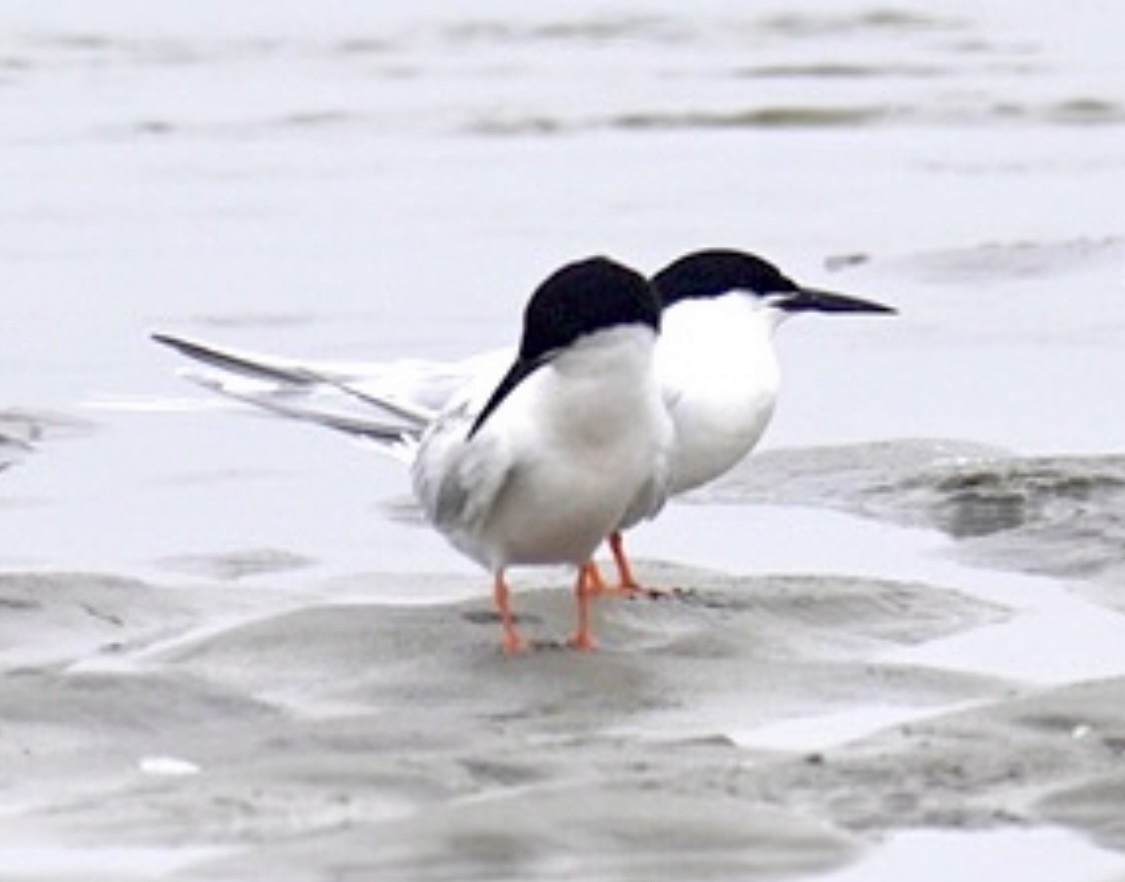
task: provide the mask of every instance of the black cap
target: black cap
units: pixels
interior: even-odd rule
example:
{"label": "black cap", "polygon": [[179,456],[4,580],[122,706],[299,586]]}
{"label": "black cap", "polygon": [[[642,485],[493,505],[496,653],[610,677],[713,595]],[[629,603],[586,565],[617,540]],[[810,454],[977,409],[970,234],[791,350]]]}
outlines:
{"label": "black cap", "polygon": [[755,255],[730,249],[709,249],[691,253],[678,259],[656,274],[652,281],[664,308],[685,300],[717,298],[737,290],[770,298],[772,306],[791,313],[804,311],[834,313],[864,312],[869,313],[895,313],[894,309],[879,303],[850,296],[806,287],[798,284],[786,276],[774,265]]}
{"label": "black cap", "polygon": [[682,300],[719,297],[736,290],[765,294],[795,291],[800,287],[772,264],[752,254],[729,249],[709,249],[690,253],[674,261],[655,275],[651,281],[665,307]]}
{"label": "black cap", "polygon": [[525,310],[523,330],[519,353],[521,358],[534,360],[549,352],[565,347],[583,335],[618,325],[637,323],[659,330],[660,308],[655,293],[647,280],[637,272],[606,257],[594,257],[566,265],[547,278],[533,294]]}
{"label": "black cap", "polygon": [[643,276],[631,269],[606,257],[594,257],[566,265],[547,278],[534,292],[525,310],[522,336],[517,359],[494,391],[469,432],[470,439],[506,397],[525,379],[557,353],[585,335],[623,325],[637,324],[659,331],[660,306],[654,289]]}

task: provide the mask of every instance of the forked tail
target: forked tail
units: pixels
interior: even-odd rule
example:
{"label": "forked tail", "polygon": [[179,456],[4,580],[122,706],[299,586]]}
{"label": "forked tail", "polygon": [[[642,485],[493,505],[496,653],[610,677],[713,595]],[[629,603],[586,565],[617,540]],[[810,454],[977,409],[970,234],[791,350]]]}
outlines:
{"label": "forked tail", "polygon": [[167,334],[152,334],[152,339],[210,368],[207,372],[183,372],[185,377],[207,389],[279,416],[316,424],[373,442],[380,451],[399,459],[411,461],[423,431],[437,415],[431,410],[414,403],[396,399],[393,395],[358,387],[347,374],[327,368],[314,367],[271,357],[226,350]]}

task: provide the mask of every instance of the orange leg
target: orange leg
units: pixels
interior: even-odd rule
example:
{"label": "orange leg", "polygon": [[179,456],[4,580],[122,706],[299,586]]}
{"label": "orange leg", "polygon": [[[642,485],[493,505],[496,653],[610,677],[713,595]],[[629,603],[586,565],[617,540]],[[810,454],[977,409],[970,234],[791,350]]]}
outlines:
{"label": "orange leg", "polygon": [[631,598],[636,597],[659,598],[667,596],[667,592],[659,589],[642,586],[635,577],[625,551],[622,534],[618,531],[610,534],[608,542],[618,574],[618,585],[611,587],[606,586],[593,565],[597,579],[595,593],[601,596],[613,596]]}
{"label": "orange leg", "polygon": [[582,567],[588,582],[588,589],[592,596],[605,596],[613,593],[615,589],[610,587],[606,582],[602,574],[600,569],[595,561],[591,560]]}
{"label": "orange leg", "polygon": [[509,603],[509,590],[502,571],[495,573],[493,591],[494,603],[500,618],[503,631],[503,651],[508,654],[516,654],[524,650],[525,644],[515,627]]}
{"label": "orange leg", "polygon": [[607,584],[596,562],[590,560],[583,568],[589,583],[588,588],[591,595],[599,597],[624,596],[631,596],[644,592],[635,582],[630,567],[623,550],[623,544],[620,533],[614,532],[609,538],[609,544],[614,557],[615,563],[619,578],[619,584],[612,586]]}
{"label": "orange leg", "polygon": [[595,565],[588,562],[580,567],[576,581],[575,588],[577,607],[577,628],[569,642],[572,648],[582,651],[591,651],[595,649],[590,623],[590,601],[597,592],[597,585],[603,583]]}
{"label": "orange leg", "polygon": [[621,531],[616,531],[610,534],[608,541],[619,576],[618,590],[626,594],[642,591],[641,587],[634,577],[631,567],[624,550],[623,539]]}
{"label": "orange leg", "polygon": [[585,565],[590,583],[589,589],[591,594],[600,597],[632,597],[642,595],[650,595],[650,591],[640,586],[634,577],[624,549],[621,532],[615,532],[609,535],[608,542],[618,574],[618,584],[613,586],[607,585],[595,563],[591,562]]}

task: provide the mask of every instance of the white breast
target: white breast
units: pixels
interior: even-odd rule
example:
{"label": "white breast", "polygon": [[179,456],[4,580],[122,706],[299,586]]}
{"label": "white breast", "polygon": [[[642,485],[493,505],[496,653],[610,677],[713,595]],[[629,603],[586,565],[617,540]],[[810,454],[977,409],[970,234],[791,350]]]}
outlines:
{"label": "white breast", "polygon": [[454,544],[491,569],[513,564],[584,563],[604,537],[640,504],[657,508],[662,501],[667,455],[672,436],[671,422],[663,404],[653,368],[655,335],[648,329],[630,326],[599,332],[584,338],[534,372],[510,394],[471,440],[442,453],[448,464],[439,464],[423,450],[426,469],[453,468],[466,479],[464,488],[471,497],[477,487],[492,496],[466,500],[466,516],[438,523]]}
{"label": "white breast", "polygon": [[771,336],[781,317],[754,295],[735,291],[720,298],[694,299],[675,303],[665,311],[656,357],[657,373],[676,430],[670,470],[670,492],[681,493],[709,482],[732,468],[758,443],[773,414],[781,376]]}

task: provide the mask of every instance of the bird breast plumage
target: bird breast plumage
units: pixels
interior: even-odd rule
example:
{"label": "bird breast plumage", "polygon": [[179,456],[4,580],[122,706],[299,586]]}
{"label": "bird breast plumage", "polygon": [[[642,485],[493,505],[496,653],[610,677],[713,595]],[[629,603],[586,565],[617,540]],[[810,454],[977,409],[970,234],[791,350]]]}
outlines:
{"label": "bird breast plumage", "polygon": [[[459,548],[492,569],[515,564],[584,563],[606,535],[637,507],[655,512],[664,500],[668,451],[672,438],[671,422],[661,400],[653,368],[654,332],[639,326],[623,326],[594,333],[549,360],[522,382],[470,440],[463,440],[451,454],[461,460],[446,479],[464,490],[461,514],[431,517]],[[458,497],[456,488],[445,496]]]}
{"label": "bird breast plumage", "polygon": [[779,318],[752,295],[736,292],[720,298],[679,303],[665,311],[662,336],[657,353],[657,372],[675,428],[675,443],[669,471],[670,493],[680,493],[702,485],[725,473],[750,451],[760,439],[772,416],[780,383],[779,367],[772,339]]}

